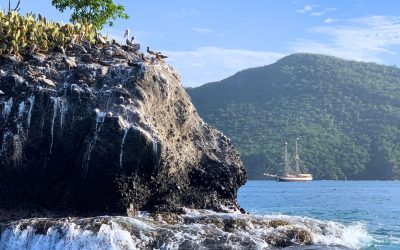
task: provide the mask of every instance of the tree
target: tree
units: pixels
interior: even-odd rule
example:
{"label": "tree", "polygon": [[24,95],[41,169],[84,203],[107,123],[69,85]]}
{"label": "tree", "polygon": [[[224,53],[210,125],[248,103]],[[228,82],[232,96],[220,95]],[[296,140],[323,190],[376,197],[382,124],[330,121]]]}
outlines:
{"label": "tree", "polygon": [[116,20],[118,18],[127,19],[130,17],[124,12],[125,8],[123,5],[114,3],[113,0],[52,0],[52,4],[59,10],[63,12],[67,9],[71,9],[73,12],[70,19],[71,22],[82,22],[86,21],[94,25],[98,29],[102,29],[107,22],[111,26],[113,26],[113,20]]}

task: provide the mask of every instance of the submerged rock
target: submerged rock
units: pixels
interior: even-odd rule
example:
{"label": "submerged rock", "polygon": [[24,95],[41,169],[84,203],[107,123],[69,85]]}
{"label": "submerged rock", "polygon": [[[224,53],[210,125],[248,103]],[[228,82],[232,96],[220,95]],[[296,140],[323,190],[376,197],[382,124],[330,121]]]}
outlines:
{"label": "submerged rock", "polygon": [[87,54],[76,48],[67,49],[66,55],[53,51],[43,60],[28,58],[15,62],[1,58],[0,89],[6,94],[0,95],[0,210],[47,211],[58,213],[85,214],[101,214],[108,213],[125,214],[127,209],[134,213],[139,209],[153,211],[179,211],[180,207],[203,208],[218,210],[230,209],[237,210],[236,197],[238,188],[246,182],[246,173],[239,155],[225,136],[205,123],[198,115],[181,84],[178,73],[165,63],[155,60],[151,63],[144,62],[136,50],[115,44],[99,48],[87,49]]}
{"label": "submerged rock", "polygon": [[273,249],[287,247],[294,249],[354,249],[367,248],[372,244],[373,240],[363,227],[358,225],[345,225],[335,222],[325,222],[304,217],[285,217],[286,225],[275,227],[269,226],[273,220],[282,220],[277,216],[261,216],[219,213],[199,210],[186,210],[185,214],[160,213],[151,216],[144,214],[134,217],[106,216],[101,217],[48,219],[44,218],[21,220],[10,223],[0,234],[0,249],[79,249],[83,247],[87,249],[168,249],[191,249]]}

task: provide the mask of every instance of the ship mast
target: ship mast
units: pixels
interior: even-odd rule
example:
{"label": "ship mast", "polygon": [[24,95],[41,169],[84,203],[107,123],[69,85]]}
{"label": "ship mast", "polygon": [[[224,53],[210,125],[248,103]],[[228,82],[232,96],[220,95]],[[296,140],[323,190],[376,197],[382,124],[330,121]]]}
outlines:
{"label": "ship mast", "polygon": [[299,174],[301,173],[300,170],[301,172],[300,167],[300,160],[298,150],[298,142],[299,138],[296,138],[295,151],[295,159],[296,173]]}
{"label": "ship mast", "polygon": [[283,161],[284,167],[284,176],[286,176],[290,174],[289,171],[290,173],[290,161],[287,148],[287,141],[285,141],[285,147],[283,159],[284,163]]}

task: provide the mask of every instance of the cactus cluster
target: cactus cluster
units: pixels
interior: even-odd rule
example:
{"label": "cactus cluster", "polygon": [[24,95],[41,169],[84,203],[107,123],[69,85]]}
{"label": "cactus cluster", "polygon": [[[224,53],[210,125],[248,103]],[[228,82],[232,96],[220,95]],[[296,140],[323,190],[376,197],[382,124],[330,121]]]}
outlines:
{"label": "cactus cluster", "polygon": [[45,17],[38,15],[38,17],[31,13],[27,14],[24,16],[15,11],[10,11],[6,13],[4,11],[0,11],[0,56],[11,56],[20,57],[23,55],[29,55],[40,52],[42,53],[46,53],[55,48],[64,48],[74,42],[79,42],[84,39],[92,44],[96,41],[97,31],[93,25],[86,22],[73,24],[71,23],[65,24],[47,21]]}

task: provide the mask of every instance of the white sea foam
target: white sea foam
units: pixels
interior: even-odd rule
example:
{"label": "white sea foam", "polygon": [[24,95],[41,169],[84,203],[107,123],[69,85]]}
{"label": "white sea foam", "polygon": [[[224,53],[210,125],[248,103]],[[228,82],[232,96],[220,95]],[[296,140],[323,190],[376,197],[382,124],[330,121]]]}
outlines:
{"label": "white sea foam", "polygon": [[[167,224],[161,217],[150,217],[146,212],[134,218],[116,216],[112,217],[100,217],[69,220],[39,219],[23,220],[16,222],[1,234],[0,249],[168,249],[210,249],[221,248],[230,246],[234,249],[264,249],[270,247],[271,239],[288,238],[296,246],[296,236],[290,236],[290,232],[300,230],[309,231],[316,249],[323,249],[328,247],[357,249],[367,247],[373,243],[373,239],[368,233],[363,225],[359,223],[348,225],[330,221],[322,221],[304,217],[276,215],[261,216],[218,213],[205,210],[186,210],[186,214],[179,217],[179,222]],[[289,224],[273,227],[267,224],[274,220],[284,220]]]}

